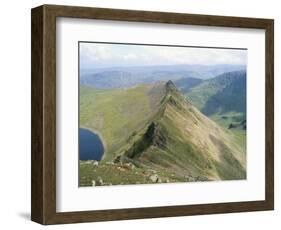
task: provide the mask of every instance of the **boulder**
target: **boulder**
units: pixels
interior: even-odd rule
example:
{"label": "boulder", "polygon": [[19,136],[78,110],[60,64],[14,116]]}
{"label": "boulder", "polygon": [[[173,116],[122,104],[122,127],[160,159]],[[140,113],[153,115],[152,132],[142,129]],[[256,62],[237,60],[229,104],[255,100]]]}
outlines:
{"label": "boulder", "polygon": [[101,177],[98,177],[97,184],[98,185],[104,185],[104,183]]}
{"label": "boulder", "polygon": [[135,165],[134,165],[131,163],[127,163],[127,165],[129,168],[133,170],[134,168],[135,170]]}
{"label": "boulder", "polygon": [[159,180],[159,176],[156,174],[152,175],[148,178],[154,183],[157,183]]}
{"label": "boulder", "polygon": [[99,162],[94,160],[92,163],[94,166],[98,166],[99,164]]}

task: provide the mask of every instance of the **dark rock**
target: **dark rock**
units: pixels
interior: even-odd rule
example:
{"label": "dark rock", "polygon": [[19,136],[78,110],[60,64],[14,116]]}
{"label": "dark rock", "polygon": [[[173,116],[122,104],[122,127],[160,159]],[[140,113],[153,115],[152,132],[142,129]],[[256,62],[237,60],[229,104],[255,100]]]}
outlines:
{"label": "dark rock", "polygon": [[235,125],[231,123],[228,128],[229,129],[236,128],[236,125]]}

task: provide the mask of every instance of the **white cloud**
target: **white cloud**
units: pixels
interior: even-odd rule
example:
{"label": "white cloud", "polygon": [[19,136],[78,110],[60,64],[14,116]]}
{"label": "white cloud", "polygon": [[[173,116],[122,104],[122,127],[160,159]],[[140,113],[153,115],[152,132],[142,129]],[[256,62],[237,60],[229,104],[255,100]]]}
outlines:
{"label": "white cloud", "polygon": [[185,47],[187,48],[179,47],[172,47],[170,48],[166,47],[162,47],[162,49],[149,48],[149,52],[152,56],[172,62],[182,64],[205,64],[209,65],[214,64],[246,64],[247,58],[246,51],[244,50],[223,49],[205,48],[197,48]]}
{"label": "white cloud", "polygon": [[109,60],[114,57],[113,56],[114,53],[112,52],[111,51],[110,47],[106,46],[98,46],[92,45],[88,43],[81,43],[80,46],[80,55],[84,56],[84,57],[94,61],[97,60]]}
{"label": "white cloud", "polygon": [[241,64],[246,65],[247,61],[247,51],[245,50],[226,49],[208,48],[180,47],[133,45],[112,44],[92,43],[80,43],[80,62],[82,68],[99,67],[122,66],[152,65],[161,65],[184,64],[202,64],[206,65],[221,64]]}

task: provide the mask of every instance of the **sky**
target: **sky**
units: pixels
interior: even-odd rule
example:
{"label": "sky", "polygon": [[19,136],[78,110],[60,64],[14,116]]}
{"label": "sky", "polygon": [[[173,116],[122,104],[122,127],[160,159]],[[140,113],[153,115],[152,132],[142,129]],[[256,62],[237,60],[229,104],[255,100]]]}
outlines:
{"label": "sky", "polygon": [[221,64],[232,64],[247,65],[247,50],[228,49],[206,48],[185,47],[163,46],[133,45],[97,43],[87,43],[83,42],[79,43],[80,53],[80,69],[87,69],[104,68],[115,67],[140,66],[163,65],[188,64],[210,65]]}

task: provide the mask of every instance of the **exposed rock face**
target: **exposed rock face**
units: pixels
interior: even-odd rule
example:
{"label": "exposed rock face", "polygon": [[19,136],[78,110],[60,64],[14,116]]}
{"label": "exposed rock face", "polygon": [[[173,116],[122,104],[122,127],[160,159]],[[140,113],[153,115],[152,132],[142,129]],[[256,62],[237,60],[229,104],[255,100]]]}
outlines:
{"label": "exposed rock face", "polygon": [[154,129],[153,144],[153,145],[158,147],[160,148],[164,148],[166,144],[166,140],[167,142],[166,138],[157,127]]}
{"label": "exposed rock face", "polygon": [[170,91],[175,91],[179,92],[175,85],[174,84],[170,79],[166,84],[166,93],[168,93]]}
{"label": "exposed rock face", "polygon": [[228,129],[240,129],[238,128],[245,130],[246,130],[247,124],[246,120],[241,121],[240,123],[236,124],[230,123],[230,126],[229,124]]}

